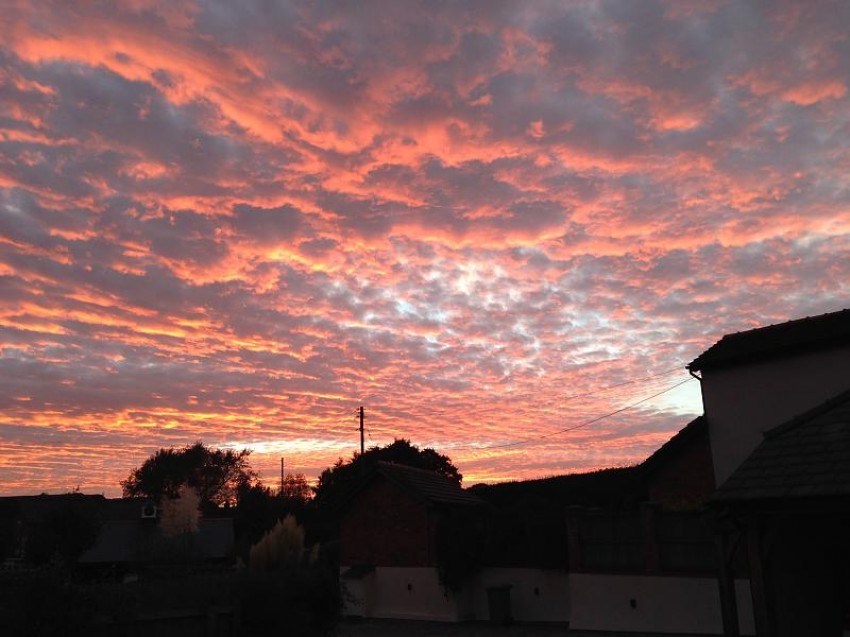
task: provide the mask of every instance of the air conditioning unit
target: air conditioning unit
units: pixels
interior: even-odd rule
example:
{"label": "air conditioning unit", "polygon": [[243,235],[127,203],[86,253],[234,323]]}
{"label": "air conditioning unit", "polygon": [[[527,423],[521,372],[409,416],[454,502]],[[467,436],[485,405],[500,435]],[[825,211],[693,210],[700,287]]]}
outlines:
{"label": "air conditioning unit", "polygon": [[144,504],[141,509],[141,519],[153,519],[157,518],[158,512],[156,505],[152,504]]}

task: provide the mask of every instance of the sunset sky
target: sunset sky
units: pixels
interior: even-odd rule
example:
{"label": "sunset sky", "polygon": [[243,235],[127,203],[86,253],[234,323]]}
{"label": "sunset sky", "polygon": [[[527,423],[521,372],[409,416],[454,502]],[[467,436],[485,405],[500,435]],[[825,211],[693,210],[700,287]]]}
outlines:
{"label": "sunset sky", "polygon": [[384,445],[401,436],[449,455],[465,476],[463,484],[557,474],[639,462],[702,411],[698,384],[683,367],[725,333],[850,307],[850,2],[642,1],[320,2],[131,0],[121,2],[4,2],[0,17],[0,495],[70,490],[120,495],[119,480],[158,448],[194,443],[253,449],[252,465],[275,485],[280,459],[309,478],[359,447],[355,408],[366,406],[367,445]]}

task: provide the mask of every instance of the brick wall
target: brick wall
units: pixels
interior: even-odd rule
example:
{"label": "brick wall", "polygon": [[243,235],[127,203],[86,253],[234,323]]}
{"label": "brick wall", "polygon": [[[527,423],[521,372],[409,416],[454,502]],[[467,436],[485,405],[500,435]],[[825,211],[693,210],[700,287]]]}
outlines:
{"label": "brick wall", "polygon": [[434,566],[433,541],[434,527],[427,506],[379,474],[364,490],[357,494],[341,520],[340,533],[340,563],[345,566],[368,564],[379,566],[408,567]]}
{"label": "brick wall", "polygon": [[715,490],[713,463],[708,433],[707,429],[688,441],[679,448],[654,470],[649,482],[649,497],[652,502],[669,506],[690,506],[702,504]]}

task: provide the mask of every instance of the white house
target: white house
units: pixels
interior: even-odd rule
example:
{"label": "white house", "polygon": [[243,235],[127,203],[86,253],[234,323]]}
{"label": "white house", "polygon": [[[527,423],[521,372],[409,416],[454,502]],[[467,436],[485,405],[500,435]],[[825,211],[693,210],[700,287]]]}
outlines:
{"label": "white house", "polygon": [[756,635],[811,637],[846,634],[850,626],[850,550],[845,539],[850,535],[850,328],[850,309],[724,336],[687,367],[700,379],[717,487],[712,500],[721,546],[719,579],[726,636],[743,633],[740,598],[735,593],[735,577],[745,556],[751,594],[745,609],[753,618]]}
{"label": "white house", "polygon": [[727,335],[688,365],[690,371],[701,378],[703,405],[708,424],[717,486],[721,485],[761,441],[766,431],[850,388],[850,309]]}

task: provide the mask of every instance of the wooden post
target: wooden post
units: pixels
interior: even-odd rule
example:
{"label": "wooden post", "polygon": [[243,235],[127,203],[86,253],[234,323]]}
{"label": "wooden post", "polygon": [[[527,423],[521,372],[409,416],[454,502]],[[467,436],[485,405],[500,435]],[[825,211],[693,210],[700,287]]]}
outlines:
{"label": "wooden post", "polygon": [[763,558],[762,531],[759,517],[754,514],[748,517],[746,521],[746,536],[752,598],[756,632],[758,637],[772,637],[768,599],[767,580]]}
{"label": "wooden post", "polygon": [[659,540],[657,536],[656,521],[656,510],[651,504],[643,504],[640,509],[644,559],[644,572],[648,574],[657,574],[660,570],[659,547]]}
{"label": "wooden post", "polygon": [[718,580],[724,635],[728,637],[739,637],[740,633],[734,574],[732,562],[734,553],[729,543],[729,536],[719,528],[715,533],[716,558],[718,566]]}
{"label": "wooden post", "polygon": [[581,572],[582,568],[581,546],[578,515],[581,513],[576,509],[572,509],[566,514],[568,553],[568,571],[573,573],[577,572]]}
{"label": "wooden post", "polygon": [[360,405],[359,412],[359,420],[360,442],[360,452],[363,456],[365,449],[364,426],[365,413],[364,415],[364,407]]}

